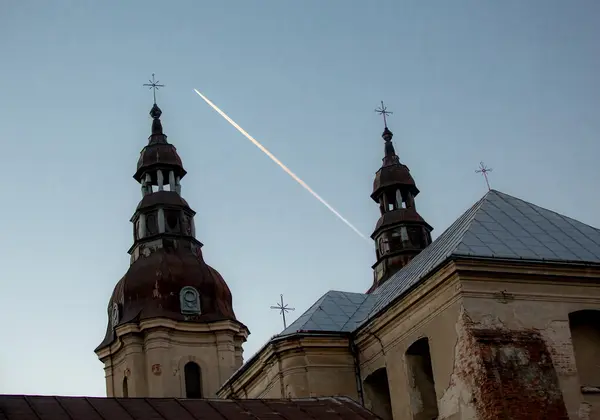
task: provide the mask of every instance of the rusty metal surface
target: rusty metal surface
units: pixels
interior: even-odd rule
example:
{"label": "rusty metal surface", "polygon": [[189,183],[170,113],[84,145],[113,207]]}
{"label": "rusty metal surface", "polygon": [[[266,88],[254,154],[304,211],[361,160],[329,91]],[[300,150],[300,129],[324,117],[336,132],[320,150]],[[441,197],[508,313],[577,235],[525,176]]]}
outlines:
{"label": "rusty metal surface", "polygon": [[183,177],[186,173],[183,167],[181,159],[178,154],[175,147],[172,144],[166,143],[160,143],[150,144],[143,149],[140,155],[137,165],[137,170],[133,177],[140,183],[143,174],[153,167],[170,167],[175,171],[177,176]]}
{"label": "rusty metal surface", "polygon": [[347,397],[274,400],[200,400],[165,398],[102,398],[46,396],[0,395],[0,419],[7,420],[235,420],[239,419],[280,420],[375,420],[379,418]]}
{"label": "rusty metal surface", "polygon": [[184,207],[190,210],[189,205],[186,200],[181,197],[181,195],[174,191],[157,191],[150,194],[145,195],[137,206],[136,211],[149,208],[158,205],[165,207],[169,206]]}
{"label": "rusty metal surface", "polygon": [[419,192],[407,166],[400,163],[389,166],[384,166],[376,173],[373,185],[373,192],[371,196],[374,200],[381,190],[388,186],[404,185],[409,187],[412,194],[416,196]]}
{"label": "rusty metal surface", "polygon": [[[175,249],[171,250],[159,249],[148,256],[140,258],[133,263],[125,275],[116,285],[108,307],[110,320],[110,311],[114,303],[118,303],[121,314],[118,325],[158,317],[162,317],[179,321],[208,322],[223,320],[236,320],[232,304],[232,295],[224,279],[218,272],[203,261],[200,251],[196,254],[186,249]],[[200,294],[202,314],[194,316],[186,316],[181,313],[179,293],[184,286],[194,287]],[[114,340],[114,329],[109,320],[105,337],[97,349],[103,348]]]}
{"label": "rusty metal surface", "polygon": [[386,227],[391,225],[395,225],[404,222],[412,222],[416,224],[420,224],[426,226],[430,230],[434,230],[418,213],[414,208],[402,208],[398,209],[384,213],[378,220],[375,229],[371,236],[373,239],[380,230]]}

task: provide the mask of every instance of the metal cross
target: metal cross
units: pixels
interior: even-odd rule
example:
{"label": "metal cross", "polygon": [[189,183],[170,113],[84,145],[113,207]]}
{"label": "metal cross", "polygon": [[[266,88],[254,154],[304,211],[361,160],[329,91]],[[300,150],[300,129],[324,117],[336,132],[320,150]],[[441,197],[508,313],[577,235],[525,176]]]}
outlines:
{"label": "metal cross", "polygon": [[288,328],[287,327],[285,314],[289,311],[293,311],[296,309],[288,307],[288,304],[284,304],[283,295],[282,293],[280,296],[280,303],[274,306],[272,306],[269,308],[279,310],[281,315],[283,319],[284,329]]}
{"label": "metal cross", "polygon": [[486,165],[482,162],[480,162],[480,164],[479,169],[474,172],[476,173],[480,173],[484,176],[488,190],[491,190],[488,178],[488,173],[493,171],[493,169],[491,168],[486,167]]}
{"label": "metal cross", "polygon": [[155,75],[156,74],[152,73],[152,79],[151,81],[150,79],[148,84],[144,84],[143,86],[147,86],[150,88],[148,89],[153,89],[153,94],[154,104],[156,104],[156,91],[160,88],[166,86],[162,84],[158,84],[159,82],[157,79],[155,82]]}
{"label": "metal cross", "polygon": [[387,123],[386,116],[394,113],[392,112],[387,110],[387,109],[385,106],[383,101],[381,101],[381,107],[374,110],[378,113],[378,114],[383,115],[384,125],[386,129],[387,127]]}

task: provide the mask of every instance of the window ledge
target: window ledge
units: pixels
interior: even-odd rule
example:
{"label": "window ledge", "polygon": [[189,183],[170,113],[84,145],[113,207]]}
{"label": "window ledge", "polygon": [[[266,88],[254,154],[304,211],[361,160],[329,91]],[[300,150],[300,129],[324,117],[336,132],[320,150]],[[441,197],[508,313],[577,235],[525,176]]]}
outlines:
{"label": "window ledge", "polygon": [[598,386],[582,386],[581,389],[582,394],[600,394],[600,387]]}

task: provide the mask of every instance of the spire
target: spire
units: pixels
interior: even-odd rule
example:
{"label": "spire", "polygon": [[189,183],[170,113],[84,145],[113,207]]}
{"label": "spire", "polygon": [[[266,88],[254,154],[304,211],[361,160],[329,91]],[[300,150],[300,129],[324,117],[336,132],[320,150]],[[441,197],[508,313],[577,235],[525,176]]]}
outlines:
{"label": "spire", "polygon": [[389,129],[387,125],[387,116],[393,114],[393,112],[387,110],[387,107],[385,106],[383,101],[381,101],[381,106],[374,111],[383,116],[384,130],[382,134],[385,144],[385,153],[383,162],[383,166],[388,166],[400,163],[399,162],[399,159],[396,153],[392,142],[393,134]]}
{"label": "spire", "polygon": [[147,83],[142,86],[146,86],[153,91],[153,105],[150,111],[150,115],[153,119],[152,126],[152,135],[157,134],[162,135],[163,133],[162,125],[160,119],[162,112],[158,106],[156,102],[156,91],[161,88],[165,86],[164,84],[159,84],[159,80],[155,80],[155,75],[156,74],[152,73],[152,79]]}
{"label": "spire", "polygon": [[414,256],[431,243],[431,228],[417,212],[414,198],[419,192],[407,166],[401,163],[396,153],[392,142],[393,134],[387,124],[387,116],[392,114],[381,101],[381,106],[374,111],[383,116],[384,126],[382,137],[385,143],[385,152],[381,169],[377,171],[373,187],[371,198],[379,204],[381,214],[371,238],[375,241],[377,262],[373,265],[374,273],[374,281],[369,291],[373,291],[408,263]]}
{"label": "spire", "polygon": [[162,125],[160,119],[161,114],[162,116],[162,112],[161,109],[156,105],[158,104],[154,103],[153,106],[150,111],[150,115],[153,119],[152,126],[152,135],[164,135]]}

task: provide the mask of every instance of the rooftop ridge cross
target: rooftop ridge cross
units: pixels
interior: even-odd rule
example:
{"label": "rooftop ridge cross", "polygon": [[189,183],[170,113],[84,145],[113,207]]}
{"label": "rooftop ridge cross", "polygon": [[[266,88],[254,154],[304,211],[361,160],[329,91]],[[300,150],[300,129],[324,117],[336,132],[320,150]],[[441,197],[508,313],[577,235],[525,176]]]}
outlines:
{"label": "rooftop ridge cross", "polygon": [[277,305],[269,307],[271,308],[269,309],[275,309],[279,310],[282,316],[284,327],[284,331],[287,327],[286,318],[285,316],[286,312],[295,310],[295,308],[288,307],[288,304],[284,304],[283,295],[282,293],[280,296],[280,301]]}
{"label": "rooftop ridge cross", "polygon": [[492,191],[490,186],[488,177],[488,173],[493,171],[493,169],[486,166],[482,160],[480,163],[479,169],[474,172],[480,174],[484,176],[488,190],[488,191]]}

